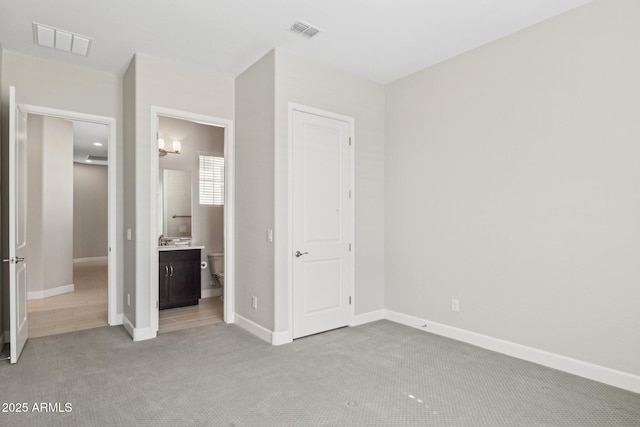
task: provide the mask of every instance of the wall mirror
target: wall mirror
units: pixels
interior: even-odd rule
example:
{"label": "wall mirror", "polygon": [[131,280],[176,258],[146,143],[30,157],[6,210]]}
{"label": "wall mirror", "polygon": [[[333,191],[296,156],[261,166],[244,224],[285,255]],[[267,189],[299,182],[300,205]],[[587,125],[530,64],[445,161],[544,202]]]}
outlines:
{"label": "wall mirror", "polygon": [[161,201],[160,205],[162,213],[162,233],[165,238],[191,238],[192,230],[192,185],[191,172],[187,171],[167,169],[160,169],[160,189]]}

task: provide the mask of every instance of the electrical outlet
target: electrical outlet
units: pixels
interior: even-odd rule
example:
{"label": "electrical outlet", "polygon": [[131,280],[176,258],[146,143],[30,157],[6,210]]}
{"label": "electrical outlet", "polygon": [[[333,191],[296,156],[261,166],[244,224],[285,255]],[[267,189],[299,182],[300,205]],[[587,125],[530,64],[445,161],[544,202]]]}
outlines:
{"label": "electrical outlet", "polygon": [[127,305],[130,306],[130,295],[128,292],[127,297]]}
{"label": "electrical outlet", "polygon": [[258,306],[258,301],[256,296],[252,296],[252,308],[256,310],[257,310]]}
{"label": "electrical outlet", "polygon": [[267,241],[270,243],[274,242],[273,241],[273,229],[268,229],[267,232]]}
{"label": "electrical outlet", "polygon": [[127,240],[132,240],[132,231],[131,229],[127,229],[126,232]]}
{"label": "electrical outlet", "polygon": [[460,307],[459,300],[457,299],[452,299],[451,302],[451,310],[455,312],[459,312],[460,311]]}

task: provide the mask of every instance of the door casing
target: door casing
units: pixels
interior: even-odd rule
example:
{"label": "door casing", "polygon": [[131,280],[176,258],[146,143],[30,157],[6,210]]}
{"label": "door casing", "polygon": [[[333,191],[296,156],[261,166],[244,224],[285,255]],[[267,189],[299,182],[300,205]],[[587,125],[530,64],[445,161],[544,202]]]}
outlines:
{"label": "door casing", "polygon": [[75,121],[83,121],[107,125],[108,132],[108,249],[108,324],[112,326],[123,324],[123,313],[118,313],[117,308],[118,295],[117,282],[117,261],[118,257],[117,248],[117,131],[115,118],[33,105],[25,104],[20,104],[21,109],[26,113],[52,117]]}
{"label": "door casing", "polygon": [[289,329],[284,333],[274,333],[273,344],[277,345],[293,341],[293,324],[294,320],[293,307],[293,254],[295,250],[293,246],[293,157],[293,115],[294,111],[312,114],[349,123],[351,147],[349,182],[351,191],[350,206],[350,240],[351,244],[350,261],[351,270],[349,274],[350,292],[352,296],[350,317],[353,321],[355,303],[357,299],[355,292],[355,255],[357,247],[355,240],[355,200],[356,196],[355,185],[355,150],[356,146],[355,135],[355,120],[351,117],[300,104],[288,102],[288,194],[287,199],[289,220],[288,225],[287,253],[285,258],[287,263],[287,290]]}
{"label": "door casing", "polygon": [[[235,158],[234,129],[232,120],[161,107],[152,105],[150,119],[150,173],[152,177],[158,176],[159,172],[157,134],[158,135],[159,116],[167,117],[224,128],[225,187],[224,222],[225,281],[224,298],[224,322],[229,323],[234,323],[235,291],[235,204],[235,171],[234,166]],[[150,328],[153,335],[157,334],[159,326],[159,291],[158,287],[159,279],[158,270],[159,266],[158,247],[158,237],[161,233],[157,228],[157,196],[158,186],[157,179],[150,179],[149,197],[150,215],[149,219],[150,233],[149,249],[151,254],[149,263],[150,293]]]}

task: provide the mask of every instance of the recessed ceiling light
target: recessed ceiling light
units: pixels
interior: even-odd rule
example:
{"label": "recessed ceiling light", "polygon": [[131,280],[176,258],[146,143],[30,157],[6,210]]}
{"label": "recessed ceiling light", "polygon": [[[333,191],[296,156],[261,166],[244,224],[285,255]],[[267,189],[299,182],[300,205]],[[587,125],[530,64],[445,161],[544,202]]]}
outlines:
{"label": "recessed ceiling light", "polygon": [[101,146],[104,145],[100,142],[94,142],[93,145],[96,146]]}
{"label": "recessed ceiling light", "polygon": [[38,45],[76,54],[84,56],[88,55],[92,39],[88,37],[52,27],[33,22],[33,26],[34,42]]}

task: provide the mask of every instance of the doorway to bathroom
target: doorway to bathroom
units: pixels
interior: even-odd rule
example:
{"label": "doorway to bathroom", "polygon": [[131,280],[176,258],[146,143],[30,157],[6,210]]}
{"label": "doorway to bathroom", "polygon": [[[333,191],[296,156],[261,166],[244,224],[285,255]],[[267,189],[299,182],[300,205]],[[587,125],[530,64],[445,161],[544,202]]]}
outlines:
{"label": "doorway to bathroom", "polygon": [[28,175],[26,196],[29,207],[27,216],[29,273],[27,284],[28,298],[29,337],[37,337],[122,323],[116,314],[115,199],[115,162],[110,161],[110,152],[115,160],[115,119],[47,108],[26,105],[22,108],[27,113],[27,171]]}
{"label": "doorway to bathroom", "polygon": [[[230,149],[229,123],[223,120],[170,110],[156,108],[152,113],[152,160],[152,175],[158,179],[152,179],[155,208],[155,218],[152,235],[157,238],[158,256],[151,257],[151,271],[158,271],[158,286],[152,286],[151,298],[153,302],[151,325],[156,321],[158,333],[165,333],[192,327],[209,325],[229,320],[227,313],[231,303],[233,291],[228,272],[232,261],[230,239],[233,221],[229,221],[232,204],[230,197]],[[198,266],[188,266],[184,260],[191,257],[199,258]]]}

